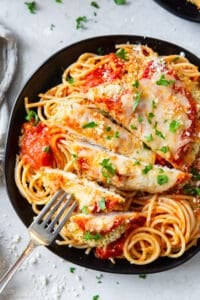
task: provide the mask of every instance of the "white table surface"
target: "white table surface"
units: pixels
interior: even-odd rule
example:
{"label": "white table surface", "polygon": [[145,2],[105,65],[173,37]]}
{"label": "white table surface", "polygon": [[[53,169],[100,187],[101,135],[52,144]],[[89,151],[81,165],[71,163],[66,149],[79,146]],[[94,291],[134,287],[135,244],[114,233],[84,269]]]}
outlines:
{"label": "white table surface", "polygon": [[[56,0],[36,0],[38,8],[37,14],[31,14],[24,4],[25,0],[0,0],[0,21],[14,32],[17,38],[19,59],[17,73],[8,93],[7,98],[11,107],[17,95],[29,77],[45,59],[58,50],[74,42],[90,37],[108,34],[127,34],[151,36],[176,43],[186,48],[200,57],[200,24],[191,22],[172,15],[152,0],[127,0],[128,4],[123,6],[117,6],[113,0],[99,0],[95,1],[101,6],[98,10],[90,6],[90,0],[62,0],[63,3],[56,3]],[[200,296],[200,253],[183,265],[175,269],[157,274],[148,275],[146,279],[142,279],[137,275],[116,275],[93,271],[72,264],[61,259],[44,248],[40,248],[26,261],[21,269],[15,276],[0,298],[4,300],[32,300],[75,299],[92,300],[94,295],[99,295],[99,300],[144,299],[172,300],[176,299],[187,300],[197,300]],[[15,260],[28,241],[28,236],[25,228],[12,208],[7,195],[5,185],[0,185],[0,275]],[[75,20],[79,16],[88,16],[87,30],[77,30]],[[75,268],[74,273],[69,272],[71,267]],[[97,16],[92,15],[97,10]],[[51,31],[51,24],[55,25]]]}

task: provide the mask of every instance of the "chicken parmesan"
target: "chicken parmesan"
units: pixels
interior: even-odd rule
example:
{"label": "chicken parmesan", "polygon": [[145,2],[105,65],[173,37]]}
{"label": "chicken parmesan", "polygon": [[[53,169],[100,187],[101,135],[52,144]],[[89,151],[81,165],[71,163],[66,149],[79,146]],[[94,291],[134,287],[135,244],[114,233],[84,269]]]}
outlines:
{"label": "chicken parmesan", "polygon": [[87,254],[93,249],[97,259],[125,259],[132,264],[143,265],[150,263],[161,257],[177,258],[190,248],[196,244],[200,236],[200,120],[200,71],[184,55],[174,54],[162,56],[146,45],[133,45],[128,43],[116,46],[116,51],[103,55],[92,53],[84,53],[64,71],[61,82],[44,93],[39,93],[39,100],[25,98],[26,120],[22,126],[19,141],[19,151],[16,157],[15,180],[20,192],[32,206],[34,212],[38,214],[43,206],[48,202],[59,188],[73,195],[78,204],[75,210],[60,232],[60,237],[56,242],[61,246],[69,246],[86,249]]}

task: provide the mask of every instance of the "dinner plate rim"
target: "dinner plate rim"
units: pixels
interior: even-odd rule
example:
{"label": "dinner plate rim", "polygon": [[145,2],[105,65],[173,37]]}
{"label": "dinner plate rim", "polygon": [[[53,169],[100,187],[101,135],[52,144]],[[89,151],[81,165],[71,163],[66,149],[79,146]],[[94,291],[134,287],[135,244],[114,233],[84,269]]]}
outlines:
{"label": "dinner plate rim", "polygon": [[[175,44],[161,39],[139,35],[121,34],[116,34],[112,35],[102,35],[100,36],[87,38],[71,44],[57,51],[48,57],[32,74],[26,82],[18,94],[12,108],[6,140],[6,146],[4,164],[4,170],[7,194],[10,201],[15,211],[19,218],[26,227],[32,222],[26,220],[27,216],[22,216],[19,207],[19,202],[15,199],[19,197],[26,202],[23,204],[29,212],[31,205],[20,195],[14,182],[14,177],[13,160],[12,163],[9,156],[12,152],[12,137],[14,137],[12,130],[16,116],[20,114],[19,110],[20,104],[22,107],[22,97],[35,78],[47,65],[64,53],[71,51],[71,49],[78,47],[83,47],[83,45],[96,43],[100,45],[102,41],[110,41],[113,46],[120,40],[136,43],[155,43],[155,47],[162,46],[174,48],[180,51],[185,52],[187,57],[192,58],[192,62],[196,64],[200,67],[200,59],[194,54],[181,46]],[[101,271],[109,273],[124,274],[136,275],[137,274],[149,274],[161,272],[169,270],[179,266],[190,259],[193,256],[200,251],[200,242],[198,242],[197,246],[190,249],[179,258],[175,260],[167,258],[161,258],[152,264],[140,266],[132,265],[124,260],[117,260],[115,265],[109,261],[99,260],[92,254],[86,255],[83,250],[67,247],[66,253],[60,250],[61,246],[57,246],[55,243],[48,247],[54,254],[63,258],[68,261],[77,265],[98,271]],[[162,266],[164,260],[166,265]]]}
{"label": "dinner plate rim", "polygon": [[[182,5],[180,1],[181,8],[184,8],[184,5],[188,6],[188,7],[194,11],[196,11],[197,15],[195,16],[188,13],[184,13],[184,10],[180,9],[173,3],[174,4],[169,4],[164,0],[154,0],[155,2],[168,11],[176,16],[186,20],[199,23],[200,21],[200,9],[199,12],[197,8],[195,8],[194,4],[188,3],[182,3]],[[191,10],[188,11],[191,12]],[[186,2],[186,0],[184,1]]]}

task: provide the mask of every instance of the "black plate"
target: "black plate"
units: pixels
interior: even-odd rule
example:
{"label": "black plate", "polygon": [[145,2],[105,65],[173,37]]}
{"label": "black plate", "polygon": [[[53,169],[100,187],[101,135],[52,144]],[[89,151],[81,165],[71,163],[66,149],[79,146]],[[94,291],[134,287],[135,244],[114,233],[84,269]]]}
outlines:
{"label": "black plate", "polygon": [[185,0],[155,0],[156,2],[169,11],[174,14],[182,18],[187,19],[191,21],[198,22],[200,22],[200,10],[198,10],[196,6],[189,2]]}
{"label": "black plate", "polygon": [[[100,46],[106,53],[115,50],[114,45],[116,44],[129,42],[146,44],[151,47],[160,54],[164,55],[171,54],[177,54],[184,51],[188,59],[195,64],[200,66],[200,61],[196,56],[184,49],[171,43],[151,38],[137,36],[117,35],[115,36],[106,36],[93,38],[81,41],[63,49],[52,56],[41,66],[39,67],[26,84],[19,95],[12,110],[6,144],[5,165],[5,176],[8,194],[11,202],[18,215],[27,227],[32,221],[34,215],[31,207],[25,199],[20,194],[16,186],[14,179],[14,171],[16,155],[18,151],[18,137],[20,134],[20,128],[25,119],[24,101],[24,97],[28,96],[30,100],[35,101],[39,92],[44,92],[48,89],[61,81],[61,76],[64,69],[78,58],[78,56],[84,52],[96,52]],[[49,249],[61,257],[73,263],[96,270],[114,273],[127,274],[153,273],[167,270],[176,267],[189,259],[200,250],[200,243],[186,252],[183,256],[177,259],[161,258],[151,264],[143,266],[131,265],[125,260],[118,260],[115,265],[108,261],[95,258],[94,254],[85,255],[83,250],[59,246],[54,243]]]}

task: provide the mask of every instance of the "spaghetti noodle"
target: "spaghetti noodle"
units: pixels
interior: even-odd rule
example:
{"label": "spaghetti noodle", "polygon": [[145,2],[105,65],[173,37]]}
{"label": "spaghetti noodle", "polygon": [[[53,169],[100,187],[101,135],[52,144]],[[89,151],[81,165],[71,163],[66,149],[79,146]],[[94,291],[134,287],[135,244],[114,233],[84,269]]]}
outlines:
{"label": "spaghetti noodle", "polygon": [[142,45],[123,44],[116,46],[116,52],[103,55],[97,55],[93,53],[84,53],[63,72],[62,82],[39,96],[41,101],[31,102],[25,97],[25,106],[27,113],[26,121],[22,127],[22,133],[19,139],[19,152],[16,160],[15,179],[20,192],[31,204],[35,213],[39,213],[41,207],[47,203],[57,189],[61,188],[74,195],[78,203],[77,209],[63,228],[60,234],[61,239],[56,243],[90,250],[94,248],[96,256],[101,259],[123,258],[134,264],[142,265],[150,263],[161,257],[177,258],[195,244],[200,236],[199,171],[199,137],[200,127],[199,116],[200,74],[198,68],[181,55],[160,56],[149,47]]}

